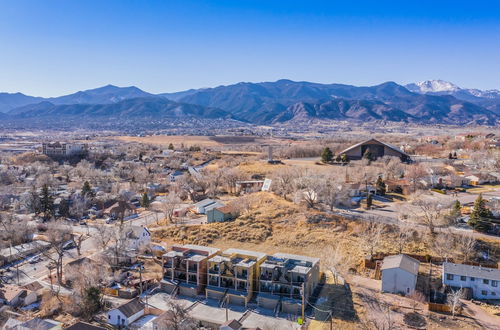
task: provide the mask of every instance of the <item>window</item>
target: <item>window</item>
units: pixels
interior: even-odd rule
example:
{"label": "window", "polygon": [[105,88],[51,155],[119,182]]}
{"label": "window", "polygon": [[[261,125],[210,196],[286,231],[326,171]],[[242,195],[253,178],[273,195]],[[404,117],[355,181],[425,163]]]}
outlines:
{"label": "window", "polygon": [[466,276],[460,276],[460,280],[462,281],[466,281]]}
{"label": "window", "polygon": [[492,280],[491,286],[492,285],[493,287],[497,287],[498,283],[496,280]]}
{"label": "window", "polygon": [[489,280],[487,279],[483,279],[483,284],[489,284]]}
{"label": "window", "polygon": [[496,294],[496,292],[491,292],[491,295],[495,296]]}
{"label": "window", "polygon": [[471,281],[475,281],[475,278],[473,277],[470,278]]}
{"label": "window", "polygon": [[454,275],[452,274],[446,274],[447,281],[448,280],[453,280],[454,279]]}
{"label": "window", "polygon": [[487,295],[487,291],[486,290],[482,290],[481,293],[483,295]]}
{"label": "window", "polygon": [[108,319],[111,319],[111,315],[108,314]]}

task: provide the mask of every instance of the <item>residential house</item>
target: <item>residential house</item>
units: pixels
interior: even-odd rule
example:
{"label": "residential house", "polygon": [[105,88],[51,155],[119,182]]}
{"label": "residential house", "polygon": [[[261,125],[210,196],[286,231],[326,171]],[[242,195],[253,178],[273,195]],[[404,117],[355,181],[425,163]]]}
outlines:
{"label": "residential house", "polygon": [[127,231],[126,235],[128,240],[128,245],[129,249],[138,250],[143,247],[148,246],[151,242],[151,234],[147,227],[143,226],[131,226]]}
{"label": "residential house", "polygon": [[210,209],[206,211],[207,217],[207,223],[220,222],[224,222],[229,221],[234,219],[235,215],[234,208],[231,206],[228,205],[224,206]]}
{"label": "residential house", "polygon": [[163,255],[163,278],[161,282],[161,288],[170,293],[176,293],[178,289],[178,294],[189,296],[195,296],[202,293],[205,288],[207,281],[207,261],[219,252],[219,249],[196,245],[186,244],[188,245],[173,245],[170,251]]}
{"label": "residential house", "polygon": [[62,324],[54,320],[48,319],[42,319],[37,317],[26,321],[21,321],[13,318],[9,318],[2,328],[8,330],[29,330],[33,329],[40,330],[58,330],[62,329]]}
{"label": "residential house", "polygon": [[455,288],[470,288],[472,292],[472,297],[476,299],[500,299],[500,290],[499,286],[500,280],[500,270],[492,268],[445,262],[442,266],[442,284]]}
{"label": "residential house", "polygon": [[206,199],[194,204],[193,208],[196,213],[201,214],[206,214],[207,211],[211,209],[224,206],[222,203],[212,199]]}
{"label": "residential house", "polygon": [[208,268],[206,293],[206,297],[219,300],[226,299],[226,303],[232,303],[246,306],[253,295],[257,288],[260,269],[259,266],[265,261],[266,257],[264,253],[230,248],[226,250],[222,253],[213,257],[208,260]]}
{"label": "residential house", "polygon": [[420,262],[415,259],[403,254],[389,256],[384,258],[381,268],[382,292],[397,293],[406,295],[410,294],[415,290]]}
{"label": "residential house", "polygon": [[90,324],[91,323],[82,322],[80,321],[64,329],[67,330],[106,330],[106,328]]}
{"label": "residential house", "polygon": [[411,157],[406,153],[399,148],[372,138],[354,145],[346,149],[339,152],[339,155],[345,154],[351,160],[357,160],[362,159],[365,154],[368,153],[371,155],[371,159],[375,159],[380,158],[386,156],[391,156],[400,158],[404,162],[411,161]]}
{"label": "residential house", "polygon": [[413,188],[411,184],[408,180],[404,179],[400,179],[398,180],[387,180],[384,182],[386,185],[386,192],[390,192],[400,194],[407,195],[411,194]]}
{"label": "residential house", "polygon": [[106,209],[105,209],[103,213],[113,218],[120,219],[124,219],[124,218],[133,214],[136,214],[136,207],[130,203],[129,203],[125,201],[118,201]]}
{"label": "residential house", "polygon": [[237,192],[241,192],[248,193],[254,192],[262,190],[265,181],[263,180],[246,180],[244,181],[237,181],[236,184],[236,188]]}
{"label": "residential house", "polygon": [[8,285],[10,284],[2,285],[0,283],[0,304],[3,304],[15,307],[20,306],[26,306],[36,302],[38,298],[36,292],[14,285]]}
{"label": "residential house", "polygon": [[108,312],[108,322],[109,324],[121,327],[128,327],[132,323],[142,317],[145,313],[145,305],[139,298],[135,298],[130,301]]}
{"label": "residential house", "polygon": [[18,260],[25,258],[29,255],[36,253],[39,253],[49,248],[50,244],[49,242],[41,241],[35,241],[31,242],[9,247],[5,247],[7,248],[0,249],[0,266]]}
{"label": "residential house", "polygon": [[315,258],[303,256],[281,253],[277,253],[272,256],[267,256],[266,260],[260,265],[259,288],[257,299],[258,305],[266,308],[275,309],[281,307],[281,310],[288,313],[298,313],[300,310],[302,293],[308,299],[319,281],[319,258]]}

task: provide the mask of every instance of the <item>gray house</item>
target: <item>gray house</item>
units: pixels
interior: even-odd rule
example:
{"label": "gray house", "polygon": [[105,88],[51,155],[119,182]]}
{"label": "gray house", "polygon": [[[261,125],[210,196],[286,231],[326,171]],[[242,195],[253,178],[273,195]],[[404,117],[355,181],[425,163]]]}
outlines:
{"label": "gray house", "polygon": [[415,290],[420,262],[415,259],[403,254],[395,255],[384,258],[381,269],[382,277],[381,275],[382,285],[382,292],[397,293],[406,295],[410,294]]}
{"label": "gray house", "polygon": [[472,297],[476,299],[500,299],[500,289],[499,285],[500,281],[500,270],[491,268],[461,264],[457,264],[445,262],[442,269],[442,284],[457,288],[470,288],[472,291]]}
{"label": "gray house", "polygon": [[207,217],[207,223],[220,222],[224,222],[229,221],[234,219],[233,210],[233,208],[229,206],[223,206],[221,207],[213,208],[206,211]]}

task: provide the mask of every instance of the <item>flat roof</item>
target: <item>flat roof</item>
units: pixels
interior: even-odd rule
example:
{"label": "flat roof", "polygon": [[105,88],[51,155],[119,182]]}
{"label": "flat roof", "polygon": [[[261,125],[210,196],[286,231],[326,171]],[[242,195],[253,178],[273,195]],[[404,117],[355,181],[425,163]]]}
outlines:
{"label": "flat roof", "polygon": [[251,256],[257,258],[257,260],[259,260],[266,257],[266,255],[265,253],[247,250],[233,248],[229,248],[222,253],[227,254],[238,254],[247,256]]}

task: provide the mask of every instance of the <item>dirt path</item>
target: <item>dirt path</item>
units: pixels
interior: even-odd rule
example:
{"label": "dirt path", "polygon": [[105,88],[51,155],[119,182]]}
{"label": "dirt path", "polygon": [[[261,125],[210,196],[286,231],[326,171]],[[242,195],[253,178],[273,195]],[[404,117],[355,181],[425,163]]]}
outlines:
{"label": "dirt path", "polygon": [[463,301],[465,305],[464,312],[476,320],[483,329],[487,329],[496,330],[500,329],[500,317],[492,315],[484,310],[479,306],[469,301]]}

